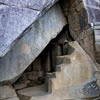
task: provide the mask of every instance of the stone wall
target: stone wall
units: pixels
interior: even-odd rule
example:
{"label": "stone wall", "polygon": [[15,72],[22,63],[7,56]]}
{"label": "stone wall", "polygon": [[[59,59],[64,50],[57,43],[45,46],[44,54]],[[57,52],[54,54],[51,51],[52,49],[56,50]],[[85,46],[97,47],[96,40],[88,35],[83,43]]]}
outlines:
{"label": "stone wall", "polygon": [[79,43],[82,47],[87,53],[87,55],[88,53],[93,60],[94,58],[94,34],[93,30],[91,26],[88,22],[88,14],[87,9],[86,9],[83,1],[81,0],[71,0],[66,2],[66,0],[65,0],[63,8],[65,10],[63,10],[66,17],[67,17],[69,26],[70,33],[74,41],[75,40],[79,42]]}

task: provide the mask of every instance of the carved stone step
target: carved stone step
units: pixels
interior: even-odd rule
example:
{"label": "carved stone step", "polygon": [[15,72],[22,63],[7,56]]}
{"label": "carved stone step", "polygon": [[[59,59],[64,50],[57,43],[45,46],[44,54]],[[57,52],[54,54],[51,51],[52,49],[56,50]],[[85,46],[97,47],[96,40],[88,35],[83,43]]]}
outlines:
{"label": "carved stone step", "polygon": [[[17,92],[19,96],[20,100],[39,100],[40,99],[41,100],[41,97],[43,97],[48,94],[47,89],[45,86],[46,85],[40,85],[42,86],[32,87],[20,90]],[[32,99],[33,98],[35,99]],[[46,99],[45,98],[45,100],[46,100]]]}
{"label": "carved stone step", "polygon": [[69,57],[67,56],[57,56],[56,59],[56,65],[65,64],[70,64],[71,62]]}

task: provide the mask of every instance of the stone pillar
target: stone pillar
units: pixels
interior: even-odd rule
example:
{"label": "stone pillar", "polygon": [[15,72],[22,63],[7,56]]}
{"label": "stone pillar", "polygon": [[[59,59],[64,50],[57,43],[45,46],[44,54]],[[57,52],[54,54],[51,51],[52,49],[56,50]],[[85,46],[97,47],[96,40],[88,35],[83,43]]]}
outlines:
{"label": "stone pillar", "polygon": [[42,70],[44,73],[45,76],[46,74],[46,73],[51,71],[51,64],[50,53],[49,46],[42,52],[41,56],[41,60]]}
{"label": "stone pillar", "polygon": [[52,59],[51,57],[52,61],[52,71],[55,71],[56,61],[56,56],[61,56],[62,54],[62,49],[60,45],[52,43],[52,47],[51,45],[52,49]]}

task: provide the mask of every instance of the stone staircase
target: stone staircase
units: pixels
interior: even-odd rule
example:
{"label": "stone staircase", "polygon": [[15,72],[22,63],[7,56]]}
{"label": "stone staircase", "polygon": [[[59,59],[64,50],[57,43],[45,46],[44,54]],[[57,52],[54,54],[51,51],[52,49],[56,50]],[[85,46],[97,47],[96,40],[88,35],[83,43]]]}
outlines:
{"label": "stone staircase", "polygon": [[90,58],[84,51],[77,42],[71,42],[69,43],[70,47],[69,50],[68,55],[61,56],[57,56],[56,59],[56,71],[52,73],[47,73],[46,82],[46,84],[36,87],[32,87],[20,90],[17,92],[21,100],[93,100],[93,98],[98,97],[100,93],[100,91],[96,83],[96,79],[94,73],[96,71],[96,67]]}

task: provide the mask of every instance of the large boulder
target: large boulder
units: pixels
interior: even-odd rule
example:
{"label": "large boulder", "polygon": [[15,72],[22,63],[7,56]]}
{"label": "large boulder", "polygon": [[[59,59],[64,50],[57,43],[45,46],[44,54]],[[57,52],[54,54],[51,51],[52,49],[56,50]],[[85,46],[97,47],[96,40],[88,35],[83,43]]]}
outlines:
{"label": "large boulder", "polygon": [[23,0],[25,1],[21,0],[0,0],[0,57],[4,56],[10,49],[15,42],[15,40],[17,40],[26,29],[27,28],[33,23],[42,15],[48,10],[46,9],[48,9],[58,0]]}
{"label": "large boulder", "polygon": [[[39,19],[26,30],[21,37],[16,43],[13,47],[4,57],[0,58],[0,83],[5,82],[14,82],[17,77],[30,65],[42,51],[47,45],[50,41],[50,40],[54,38],[59,34],[62,29],[66,24],[66,20],[59,5],[60,4],[57,4],[51,9],[42,17]],[[11,37],[13,37],[12,35]],[[16,28],[17,30],[17,27]]]}

